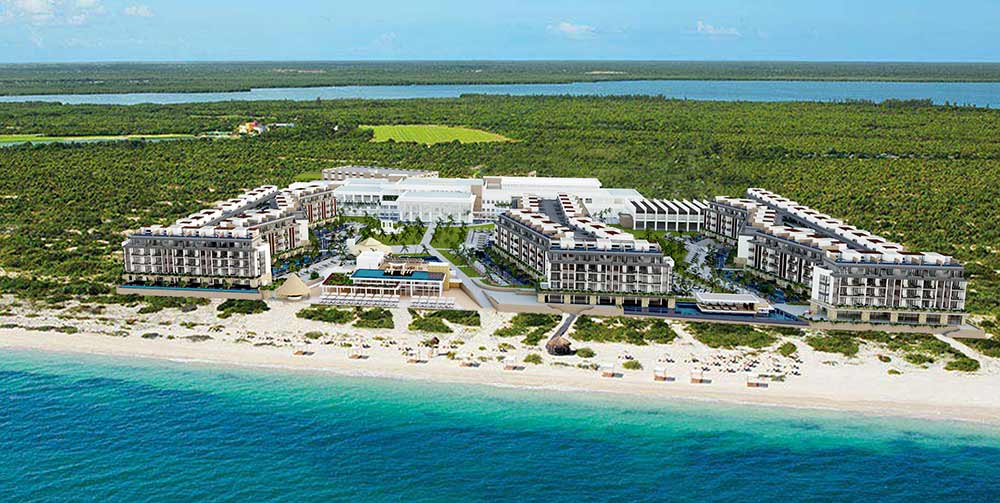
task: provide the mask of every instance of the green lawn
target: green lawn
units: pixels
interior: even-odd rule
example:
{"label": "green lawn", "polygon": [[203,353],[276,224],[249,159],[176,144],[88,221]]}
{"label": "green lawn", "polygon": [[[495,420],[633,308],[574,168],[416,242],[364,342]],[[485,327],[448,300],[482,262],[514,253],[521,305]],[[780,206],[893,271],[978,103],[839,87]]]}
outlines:
{"label": "green lawn", "polygon": [[435,125],[384,125],[376,126],[363,125],[359,128],[374,130],[373,142],[388,142],[386,141],[417,143],[430,145],[440,143],[447,143],[455,141],[462,143],[503,142],[513,141],[504,136],[480,130],[470,128]]}
{"label": "green lawn", "polygon": [[481,224],[483,225],[463,226],[437,226],[431,241],[431,245],[435,248],[442,249],[454,249],[458,248],[465,242],[468,232],[475,230],[481,231],[486,230],[492,230],[495,224]]}
{"label": "green lawn", "polygon": [[463,259],[450,250],[444,249],[437,250],[454,265],[464,272],[468,276],[471,278],[478,278],[482,275]]}
{"label": "green lawn", "polygon": [[84,142],[99,141],[143,140],[148,139],[171,139],[194,138],[194,135],[186,134],[160,134],[138,135],[106,135],[84,136],[56,136],[34,135],[0,135],[0,143],[42,142],[69,142],[80,141]]}

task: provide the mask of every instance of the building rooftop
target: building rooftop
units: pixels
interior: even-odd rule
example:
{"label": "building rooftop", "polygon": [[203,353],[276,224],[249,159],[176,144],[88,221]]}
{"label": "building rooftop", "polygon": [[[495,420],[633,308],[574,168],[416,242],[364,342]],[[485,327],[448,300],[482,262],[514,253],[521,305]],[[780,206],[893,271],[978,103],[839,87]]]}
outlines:
{"label": "building rooftop", "polygon": [[[761,188],[749,188],[745,199],[717,197],[717,202],[748,211],[750,226],[760,232],[821,250],[829,258],[836,261],[935,265],[957,265],[951,257],[936,253],[907,251],[902,245],[858,228],[830,216]],[[784,220],[797,224],[792,225]]]}
{"label": "building rooftop", "polygon": [[357,269],[350,277],[357,279],[384,279],[389,280],[393,279],[406,280],[429,281],[443,281],[445,276],[443,273],[418,270],[397,274],[392,274],[380,269]]}

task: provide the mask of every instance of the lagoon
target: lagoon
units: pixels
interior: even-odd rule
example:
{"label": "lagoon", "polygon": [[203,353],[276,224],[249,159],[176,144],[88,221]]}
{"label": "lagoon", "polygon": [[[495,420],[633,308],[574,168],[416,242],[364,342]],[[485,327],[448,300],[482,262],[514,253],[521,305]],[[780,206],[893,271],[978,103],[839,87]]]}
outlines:
{"label": "lagoon", "polygon": [[242,92],[99,94],[80,94],[17,96],[0,96],[0,103],[40,101],[74,104],[109,104],[126,105],[146,103],[167,104],[228,101],[289,100],[295,101],[349,99],[453,98],[468,94],[509,95],[551,95],[606,96],[642,95],[694,100],[782,102],[793,101],[811,101],[830,102],[850,100],[869,100],[879,102],[889,99],[930,99],[937,104],[949,103],[982,107],[1000,107],[1000,83],[825,81],[710,81],[688,80],[647,80],[643,81],[615,81],[570,83],[566,84],[424,85],[353,86],[298,88],[263,88]]}

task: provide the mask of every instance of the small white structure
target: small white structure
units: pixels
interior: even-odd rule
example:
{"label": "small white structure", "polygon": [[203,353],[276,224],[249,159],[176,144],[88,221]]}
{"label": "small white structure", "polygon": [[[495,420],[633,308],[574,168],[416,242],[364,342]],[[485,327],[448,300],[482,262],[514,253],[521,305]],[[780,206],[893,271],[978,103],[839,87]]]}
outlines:
{"label": "small white structure", "polygon": [[768,302],[754,295],[745,294],[707,293],[695,292],[695,298],[699,312],[715,314],[735,314],[767,317],[774,309]]}
{"label": "small white structure", "polygon": [[381,251],[369,250],[364,250],[357,256],[356,263],[356,269],[378,269],[379,267],[385,259],[386,253]]}

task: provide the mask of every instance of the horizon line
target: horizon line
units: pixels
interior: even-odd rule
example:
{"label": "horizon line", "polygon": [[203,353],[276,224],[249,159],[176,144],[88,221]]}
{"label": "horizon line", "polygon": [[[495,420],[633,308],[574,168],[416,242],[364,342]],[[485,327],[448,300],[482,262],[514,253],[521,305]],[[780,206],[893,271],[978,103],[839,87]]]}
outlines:
{"label": "horizon line", "polygon": [[819,64],[896,64],[919,65],[1000,65],[1000,60],[952,60],[858,59],[829,60],[787,59],[650,59],[643,58],[631,59],[594,59],[580,58],[558,59],[533,58],[491,59],[412,59],[371,58],[367,59],[161,59],[149,59],[141,60],[119,59],[82,60],[74,61],[12,61],[0,62],[0,66],[115,64],[191,64],[214,63],[708,63],[723,64],[748,63]]}

